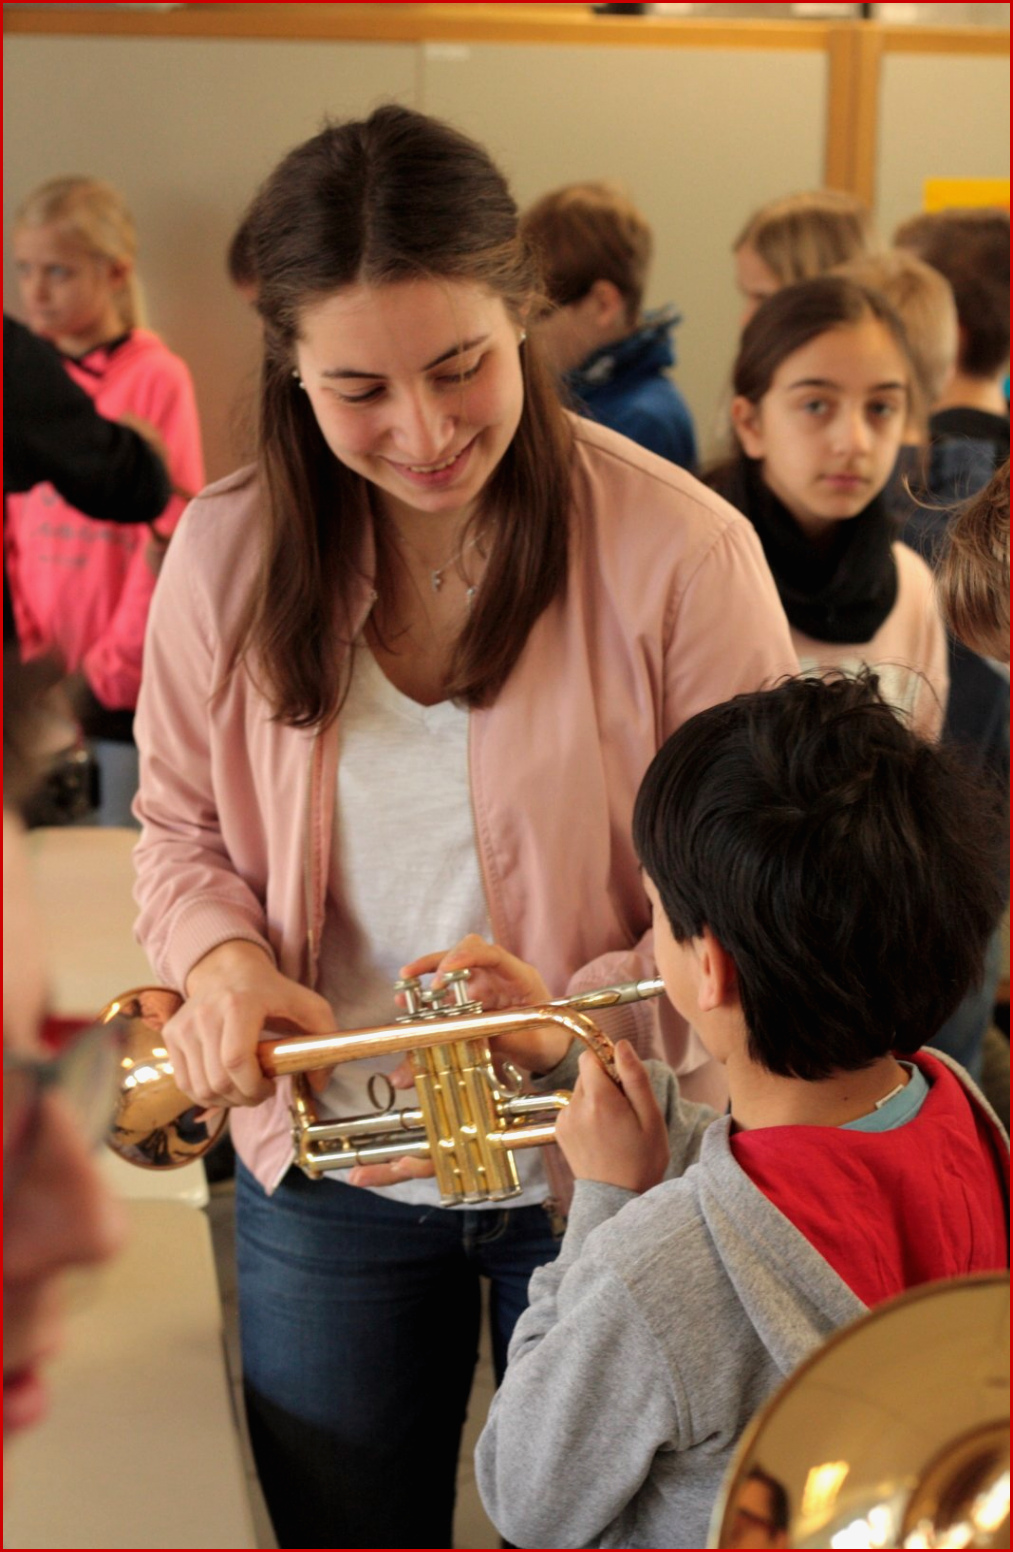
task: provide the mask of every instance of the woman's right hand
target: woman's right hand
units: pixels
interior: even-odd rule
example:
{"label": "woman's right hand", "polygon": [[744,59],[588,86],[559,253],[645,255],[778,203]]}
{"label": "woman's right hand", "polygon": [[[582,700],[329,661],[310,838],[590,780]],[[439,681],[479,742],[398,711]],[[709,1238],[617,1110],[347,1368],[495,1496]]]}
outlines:
{"label": "woman's right hand", "polygon": [[[538,969],[497,945],[471,933],[448,951],[423,955],[400,969],[403,977],[433,974],[433,986],[440,986],[448,972],[468,968],[471,973],[467,984],[469,997],[481,1002],[486,1011],[513,1007],[543,1005],[551,1000],[551,994]],[[509,1031],[493,1037],[493,1054],[515,1061],[531,1072],[547,1072],[562,1059],[570,1044],[571,1036],[556,1025],[545,1024]],[[395,1087],[403,1086],[400,1067],[390,1076]]]}
{"label": "woman's right hand", "polygon": [[194,966],[187,979],[187,998],[180,1010],[165,1026],[164,1039],[180,1090],[204,1107],[256,1105],[270,1096],[274,1085],[261,1071],[256,1049],[266,1024],[284,1024],[309,1033],[329,1033],[335,1026],[330,1007],[323,998],[278,972],[267,953],[251,941],[231,940],[216,947]]}

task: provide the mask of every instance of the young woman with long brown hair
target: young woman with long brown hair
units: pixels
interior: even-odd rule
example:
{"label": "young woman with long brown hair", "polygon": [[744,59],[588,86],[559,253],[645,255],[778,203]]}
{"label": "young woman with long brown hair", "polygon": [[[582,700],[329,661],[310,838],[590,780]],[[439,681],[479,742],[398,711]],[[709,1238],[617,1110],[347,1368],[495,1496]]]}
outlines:
{"label": "young woman with long brown hair", "polygon": [[[389,105],[364,121],[334,125],[287,155],[245,217],[264,338],[259,459],[193,504],[167,557],[147,644],[138,736],[142,754],[139,932],[157,966],[188,998],[165,1036],[183,1087],[200,1102],[233,1104],[243,1361],[251,1435],[280,1545],[450,1546],[456,1462],[477,1347],[480,1273],[489,1277],[497,1368],[534,1268],[557,1253],[543,1159],[528,1154],[514,1203],[442,1209],[433,1181],[400,1176],[382,1193],[335,1176],[311,1183],[291,1166],[286,1084],[264,1080],[255,1053],[264,1023],[284,1018],[312,1032],[390,1022],[393,981],[405,960],[478,930],[537,962],[556,995],[653,972],[649,909],[628,835],[636,785],[662,739],[690,713],[794,665],[785,621],[751,527],[683,472],[563,412],[527,329],[539,288],[506,181],[481,148],[445,124]],[[686,1027],[643,1003],[634,1034],[691,1073],[703,1060]],[[369,1063],[342,1065],[321,1098],[335,1116],[368,1111]]]}

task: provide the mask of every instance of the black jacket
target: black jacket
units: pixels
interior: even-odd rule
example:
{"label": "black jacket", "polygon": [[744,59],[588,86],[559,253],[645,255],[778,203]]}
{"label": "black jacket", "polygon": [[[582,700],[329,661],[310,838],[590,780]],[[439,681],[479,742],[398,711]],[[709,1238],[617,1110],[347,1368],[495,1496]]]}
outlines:
{"label": "black jacket", "polygon": [[[171,498],[170,480],[160,458],[138,432],[100,415],[87,393],[69,378],[56,349],[5,314],[3,322],[4,494],[25,491],[46,480],[52,483],[64,499],[89,516],[117,523],[149,522],[158,516]],[[4,572],[4,641],[15,638]]]}

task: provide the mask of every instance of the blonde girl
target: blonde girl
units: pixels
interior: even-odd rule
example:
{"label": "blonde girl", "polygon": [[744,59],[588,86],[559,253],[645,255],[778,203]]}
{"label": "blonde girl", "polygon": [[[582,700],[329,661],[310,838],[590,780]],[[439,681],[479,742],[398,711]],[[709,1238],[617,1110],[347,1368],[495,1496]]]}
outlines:
{"label": "blonde girl", "polygon": [[[187,366],[141,323],[134,223],[121,195],[109,184],[90,177],[61,177],[41,185],[22,203],[15,220],[13,248],[22,305],[28,326],[61,352],[68,375],[88,392],[103,416],[145,422],[162,440],[173,485],[180,491],[198,491],[205,479],[195,395]],[[46,483],[8,501],[5,555],[21,652],[26,657],[55,651],[72,677],[83,727],[98,757],[103,786],[99,822],[114,824],[130,823],[130,805],[136,786],[136,758],[131,727],[140,682],[142,643],[155,576],[150,557],[150,530],[94,520],[64,502],[52,486]],[[160,541],[169,537],[186,503],[176,494],[153,525]]]}

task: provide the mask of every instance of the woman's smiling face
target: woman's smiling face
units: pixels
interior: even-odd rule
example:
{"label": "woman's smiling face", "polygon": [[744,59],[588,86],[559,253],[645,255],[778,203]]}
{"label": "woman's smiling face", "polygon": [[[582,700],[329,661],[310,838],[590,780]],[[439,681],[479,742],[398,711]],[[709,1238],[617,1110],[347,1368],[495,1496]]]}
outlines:
{"label": "woman's smiling face", "polygon": [[522,415],[524,394],[519,352],[522,332],[499,297],[472,282],[421,279],[375,286],[356,284],[302,310],[296,352],[297,367],[323,437],[335,458],[375,486],[389,515],[396,518],[398,509],[441,516],[469,516],[513,439]]}

